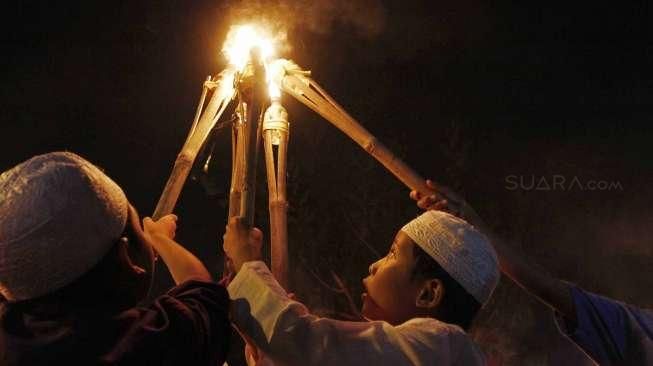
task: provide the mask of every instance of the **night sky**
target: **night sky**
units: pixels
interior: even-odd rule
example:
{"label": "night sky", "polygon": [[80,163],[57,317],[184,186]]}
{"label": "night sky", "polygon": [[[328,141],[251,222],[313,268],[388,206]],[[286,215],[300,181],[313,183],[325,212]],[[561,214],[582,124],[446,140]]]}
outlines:
{"label": "night sky", "polygon": [[[19,1],[4,6],[1,39],[3,84],[0,90],[0,170],[5,170],[34,155],[56,150],[72,150],[99,165],[122,186],[141,215],[150,215],[190,126],[204,79],[225,67],[219,52],[229,26],[256,13],[285,22],[288,38],[285,56],[296,61],[357,119],[418,172],[459,190],[493,227],[556,276],[579,283],[587,289],[646,307],[653,307],[653,163],[651,107],[653,103],[653,41],[651,4],[643,2],[523,3],[464,1],[199,1]],[[368,264],[387,250],[395,231],[418,212],[408,197],[408,190],[342,133],[288,96],[284,101],[292,121],[289,157],[290,242],[293,288],[311,307],[339,312],[346,306],[317,280],[332,282],[331,270],[337,272],[357,298]],[[571,347],[556,333],[550,312],[504,278],[491,304],[484,311],[473,334],[487,352],[507,364],[578,364]],[[189,180],[179,202],[179,240],[200,256],[215,273],[219,273],[222,261],[219,242],[225,222],[225,194],[228,190],[229,137],[225,131],[217,139],[223,165],[217,167],[208,193],[205,185]],[[267,229],[265,175],[259,173],[257,225]],[[156,294],[172,284],[164,269],[157,275]],[[589,182],[612,184],[612,189],[588,189]],[[552,185],[561,176],[565,187]]]}

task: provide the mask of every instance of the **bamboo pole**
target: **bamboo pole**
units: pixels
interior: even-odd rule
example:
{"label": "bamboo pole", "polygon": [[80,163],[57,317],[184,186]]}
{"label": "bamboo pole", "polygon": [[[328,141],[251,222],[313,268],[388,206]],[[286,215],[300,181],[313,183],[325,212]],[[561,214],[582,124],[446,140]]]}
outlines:
{"label": "bamboo pole", "polygon": [[238,120],[236,125],[234,127],[232,135],[232,173],[229,200],[229,208],[228,217],[231,218],[240,216],[241,210],[242,191],[244,174],[243,172],[244,166],[244,141],[243,143],[245,113],[246,105],[244,104],[239,95],[239,101],[237,111]]}
{"label": "bamboo pole", "polygon": [[256,172],[258,149],[260,142],[260,125],[266,88],[265,71],[258,49],[252,49],[250,60],[244,71],[237,76],[237,88],[239,103],[239,115],[241,123],[235,134],[235,152],[229,202],[229,217],[241,217],[249,227],[253,227],[255,202]]}
{"label": "bamboo pole", "polygon": [[[274,276],[284,288],[288,289],[288,254],[287,213],[288,205],[286,191],[286,176],[287,148],[289,137],[289,126],[287,113],[277,100],[273,100],[272,104],[265,113],[263,124],[263,135],[268,186],[270,223],[271,251],[271,268]],[[275,144],[277,147],[275,160]]]}
{"label": "bamboo pole", "polygon": [[281,86],[285,91],[330,122],[351,138],[366,151],[376,159],[402,182],[411,189],[416,190],[423,194],[427,195],[435,193],[426,184],[423,178],[407,165],[350,115],[313,80],[305,76],[299,76],[288,72],[281,80]]}
{"label": "bamboo pole", "polygon": [[[202,93],[190,132],[182,148],[175,161],[172,172],[168,179],[152,216],[155,221],[172,212],[185,182],[202,145],[215,124],[228,105],[233,96],[233,91],[229,85],[232,81],[232,72],[225,70],[220,75],[219,79],[215,82],[208,79],[204,84]],[[205,99],[209,89],[213,89],[213,93],[202,114]]]}

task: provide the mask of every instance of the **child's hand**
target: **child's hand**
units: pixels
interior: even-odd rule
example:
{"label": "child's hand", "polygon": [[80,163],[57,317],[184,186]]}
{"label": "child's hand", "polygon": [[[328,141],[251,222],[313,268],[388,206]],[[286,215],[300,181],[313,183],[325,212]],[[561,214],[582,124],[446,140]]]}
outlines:
{"label": "child's hand", "polygon": [[464,219],[474,226],[480,229],[485,229],[485,224],[475,211],[465,200],[452,190],[444,186],[437,185],[431,180],[426,181],[427,186],[437,193],[426,196],[415,190],[410,192],[410,198],[416,201],[418,206],[425,210],[437,210],[444,211]]}
{"label": "child's hand", "polygon": [[157,235],[161,235],[170,239],[174,239],[176,231],[177,216],[173,214],[169,214],[161,218],[157,221],[153,221],[150,217],[145,217],[143,220],[143,224],[145,233],[153,237]]}
{"label": "child's hand", "polygon": [[243,263],[261,259],[262,232],[257,228],[248,229],[242,222],[240,218],[231,218],[227,226],[225,234],[223,238],[223,249],[233,265],[233,269],[238,273]]}
{"label": "child's hand", "polygon": [[410,193],[410,198],[416,201],[419,208],[426,210],[441,210],[449,212],[449,202],[441,192],[441,187],[437,187],[430,179],[426,181],[427,186],[436,192],[430,195],[422,195],[418,190],[412,190]]}
{"label": "child's hand", "polygon": [[207,282],[212,281],[211,276],[200,260],[178,243],[174,241],[176,229],[177,216],[171,214],[163,217],[155,222],[151,218],[147,217],[143,219],[144,233],[156,253],[163,261],[168,268],[176,284],[179,284],[192,279]]}

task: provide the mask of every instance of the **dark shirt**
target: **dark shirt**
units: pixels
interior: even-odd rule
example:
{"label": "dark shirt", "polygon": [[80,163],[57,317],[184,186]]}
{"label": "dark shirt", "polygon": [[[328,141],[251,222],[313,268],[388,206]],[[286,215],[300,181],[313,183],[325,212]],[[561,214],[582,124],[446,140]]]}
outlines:
{"label": "dark shirt", "polygon": [[578,345],[596,362],[601,365],[627,365],[632,366],[653,364],[653,311],[640,308],[585,291],[572,285],[572,296],[575,304],[577,323],[573,324],[561,316],[556,319],[562,332]]}
{"label": "dark shirt", "polygon": [[194,281],[188,281],[172,289],[167,293],[157,298],[150,306],[134,308],[112,315],[95,309],[50,317],[36,316],[25,313],[6,303],[0,304],[0,365],[144,365],[222,365],[226,356],[231,326],[228,319],[229,298],[225,288],[219,284]]}

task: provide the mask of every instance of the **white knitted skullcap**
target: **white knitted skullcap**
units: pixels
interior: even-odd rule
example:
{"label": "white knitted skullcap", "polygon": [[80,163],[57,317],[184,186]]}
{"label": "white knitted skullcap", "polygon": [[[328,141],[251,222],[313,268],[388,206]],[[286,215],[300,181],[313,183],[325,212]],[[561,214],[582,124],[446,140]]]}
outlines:
{"label": "white knitted skullcap", "polygon": [[483,305],[490,297],[499,280],[498,262],[496,254],[486,237],[465,221],[447,213],[439,211],[427,211],[404,226],[401,230],[429,255],[455,280],[471,295]]}
{"label": "white knitted skullcap", "polygon": [[19,301],[38,297],[50,293],[71,283],[95,266],[114,244],[124,230],[128,214],[128,201],[121,188],[94,165],[73,153],[55,152],[34,157],[1,174],[0,179],[0,292],[8,301]]}

